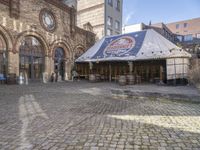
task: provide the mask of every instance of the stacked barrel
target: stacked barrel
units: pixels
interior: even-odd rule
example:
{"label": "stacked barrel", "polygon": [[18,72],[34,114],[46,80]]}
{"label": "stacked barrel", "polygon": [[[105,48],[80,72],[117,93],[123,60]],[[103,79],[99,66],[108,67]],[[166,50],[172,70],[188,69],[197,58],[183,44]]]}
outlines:
{"label": "stacked barrel", "polygon": [[141,82],[141,76],[129,75],[120,75],[118,81],[120,86],[121,84],[122,86],[125,85],[129,85],[140,84]]}

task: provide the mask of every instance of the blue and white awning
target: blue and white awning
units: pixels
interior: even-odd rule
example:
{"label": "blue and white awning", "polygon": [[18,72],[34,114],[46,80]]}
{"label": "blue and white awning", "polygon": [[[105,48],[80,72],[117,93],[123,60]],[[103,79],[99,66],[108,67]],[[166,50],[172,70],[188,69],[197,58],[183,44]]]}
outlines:
{"label": "blue and white awning", "polygon": [[127,34],[113,36],[105,37],[103,38],[99,41],[92,47],[76,60],[76,62],[83,62],[116,61],[131,61],[142,60],[159,59],[163,59],[179,57],[184,57],[188,58],[192,56],[191,55],[185,51],[178,47],[170,41],[152,29],[151,29],[143,31],[135,32]]}

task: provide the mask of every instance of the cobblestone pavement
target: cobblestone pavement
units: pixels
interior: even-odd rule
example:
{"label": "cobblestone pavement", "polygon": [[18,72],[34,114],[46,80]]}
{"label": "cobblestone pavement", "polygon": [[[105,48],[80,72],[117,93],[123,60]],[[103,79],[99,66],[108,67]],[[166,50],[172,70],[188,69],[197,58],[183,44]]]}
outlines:
{"label": "cobblestone pavement", "polygon": [[200,104],[169,101],[164,99],[154,100],[150,98],[126,99],[121,99],[111,98],[110,89],[116,86],[106,83],[97,83],[93,84],[89,83],[76,82],[76,83],[37,84],[26,86],[14,86],[0,85],[0,149],[17,150],[25,149],[44,150],[50,149],[51,150],[61,149],[72,150],[113,150],[154,149],[165,150],[200,149]]}

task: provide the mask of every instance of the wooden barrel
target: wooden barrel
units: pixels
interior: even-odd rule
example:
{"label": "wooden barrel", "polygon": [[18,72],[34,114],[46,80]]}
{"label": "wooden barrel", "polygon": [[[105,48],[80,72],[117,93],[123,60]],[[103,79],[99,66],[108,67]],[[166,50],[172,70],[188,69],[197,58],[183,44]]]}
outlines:
{"label": "wooden barrel", "polygon": [[97,75],[96,73],[95,78],[98,83],[101,79],[101,76],[98,74]]}
{"label": "wooden barrel", "polygon": [[127,75],[127,82],[130,86],[131,85],[135,84],[135,76],[133,75]]}
{"label": "wooden barrel", "polygon": [[119,75],[119,82],[118,80],[119,84],[119,85],[123,85],[121,86],[126,85],[126,76],[125,75],[121,75],[120,77]]}
{"label": "wooden barrel", "polygon": [[100,77],[102,81],[105,81],[105,75],[101,75],[101,77]]}
{"label": "wooden barrel", "polygon": [[96,79],[95,74],[90,74],[89,77],[89,81],[92,82],[96,82]]}
{"label": "wooden barrel", "polygon": [[141,84],[141,76],[136,76],[136,84]]}

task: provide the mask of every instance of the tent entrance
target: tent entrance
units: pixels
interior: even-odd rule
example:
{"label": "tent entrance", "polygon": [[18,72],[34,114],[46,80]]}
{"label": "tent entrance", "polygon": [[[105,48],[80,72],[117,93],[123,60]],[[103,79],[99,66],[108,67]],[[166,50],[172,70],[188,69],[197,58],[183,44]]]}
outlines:
{"label": "tent entrance", "polygon": [[92,67],[87,63],[77,63],[77,72],[79,73],[80,77],[88,79],[91,74],[96,76],[96,80],[101,81],[109,81],[109,80],[117,82],[120,76],[125,76],[132,75],[136,78],[137,77],[138,83],[153,83],[162,81],[162,82],[166,83],[166,61],[164,60],[154,60],[152,61],[144,61],[126,62],[104,62],[92,63]]}

